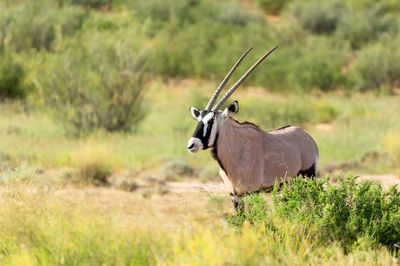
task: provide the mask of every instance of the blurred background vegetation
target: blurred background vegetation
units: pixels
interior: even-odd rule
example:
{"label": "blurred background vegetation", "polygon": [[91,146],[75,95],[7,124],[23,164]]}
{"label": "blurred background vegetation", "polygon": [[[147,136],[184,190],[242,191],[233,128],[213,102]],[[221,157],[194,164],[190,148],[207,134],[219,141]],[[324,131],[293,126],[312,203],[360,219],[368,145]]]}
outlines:
{"label": "blurred background vegetation", "polygon": [[[387,188],[400,180],[400,0],[57,0],[0,0],[0,265],[156,265],[377,265],[399,265],[400,195],[397,188]],[[240,55],[251,46],[255,47],[231,79],[232,84],[257,58],[276,45],[280,46],[231,97],[239,100],[240,111],[235,118],[240,122],[248,120],[267,130],[290,124],[300,126],[313,136],[319,147],[320,156],[319,165],[320,176],[333,171],[333,176],[314,180],[298,179],[280,190],[248,197],[246,215],[229,215],[233,210],[229,195],[223,191],[223,186],[208,181],[220,181],[217,164],[206,151],[191,155],[186,151],[186,144],[196,125],[188,111],[189,106],[204,107],[213,91]],[[336,175],[340,171],[363,175],[360,179]],[[363,179],[374,179],[382,184],[360,183]]]}
{"label": "blurred background vegetation", "polygon": [[[88,150],[88,143],[105,150],[115,168],[134,167],[142,169],[157,168],[171,160],[188,161],[193,168],[214,163],[206,153],[189,157],[185,149],[185,144],[195,125],[188,116],[187,109],[189,105],[202,107],[217,84],[244,50],[251,46],[256,47],[234,76],[233,81],[267,50],[276,45],[281,46],[248,80],[234,96],[240,99],[241,111],[238,120],[252,120],[266,130],[291,123],[302,126],[315,137],[320,147],[322,166],[336,165],[375,172],[386,172],[398,166],[399,127],[400,109],[398,102],[400,82],[400,1],[348,0],[321,1],[289,0],[274,1],[268,0],[176,0],[172,1],[150,0],[2,0],[0,4],[0,127],[1,131],[0,160],[5,167],[26,162],[45,168],[72,165],[81,146]],[[378,158],[368,159],[374,153]]]}

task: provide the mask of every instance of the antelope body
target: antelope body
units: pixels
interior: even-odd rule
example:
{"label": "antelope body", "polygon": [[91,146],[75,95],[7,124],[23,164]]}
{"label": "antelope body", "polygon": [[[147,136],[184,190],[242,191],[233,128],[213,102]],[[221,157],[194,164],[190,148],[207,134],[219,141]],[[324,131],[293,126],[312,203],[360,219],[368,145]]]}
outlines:
{"label": "antelope body", "polygon": [[194,107],[190,107],[190,111],[194,119],[199,121],[193,135],[189,140],[187,149],[192,153],[211,148],[211,155],[219,163],[221,176],[229,191],[236,210],[241,209],[240,199],[247,194],[270,187],[283,179],[287,180],[298,175],[312,177],[316,176],[318,157],[318,148],[311,136],[296,126],[287,126],[269,131],[264,131],[252,123],[239,123],[230,116],[238,112],[239,106],[237,101],[232,102],[223,112],[219,108],[233,92],[262,61],[278,47],[275,47],[258,60],[233,86],[211,110],[211,107],[233,72],[250,50],[246,51],[234,66],[217,89],[204,110],[200,110]]}

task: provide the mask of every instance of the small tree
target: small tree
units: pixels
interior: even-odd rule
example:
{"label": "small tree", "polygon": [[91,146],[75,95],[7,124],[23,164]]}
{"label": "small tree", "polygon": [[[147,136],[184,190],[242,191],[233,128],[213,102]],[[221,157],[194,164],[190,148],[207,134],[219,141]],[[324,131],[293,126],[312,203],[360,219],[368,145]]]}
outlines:
{"label": "small tree", "polygon": [[98,129],[109,131],[129,130],[143,118],[142,106],[143,94],[143,86],[144,56],[141,43],[142,38],[137,34],[110,35],[106,33],[101,33],[89,38],[82,37],[79,41],[69,45],[63,53],[49,58],[41,72],[38,81],[40,95],[44,102],[49,108],[54,116],[64,122],[68,132],[74,135],[83,135]]}

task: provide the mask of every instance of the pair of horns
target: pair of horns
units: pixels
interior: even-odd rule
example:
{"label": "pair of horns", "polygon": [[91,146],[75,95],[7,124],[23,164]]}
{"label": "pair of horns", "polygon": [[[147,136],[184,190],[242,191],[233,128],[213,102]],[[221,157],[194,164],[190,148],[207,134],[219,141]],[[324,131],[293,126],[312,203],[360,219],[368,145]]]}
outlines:
{"label": "pair of horns", "polygon": [[[277,46],[270,50],[256,62],[253,66],[249,68],[245,74],[237,81],[219,101],[211,110],[214,111],[218,110],[222,105],[250,74],[258,65],[276,49],[279,47]],[[215,102],[218,97],[218,96],[230,78],[233,73],[247,54],[254,48],[252,47],[246,51],[238,60],[232,68],[228,73],[216,90],[205,108],[205,110],[210,110],[211,107]]]}

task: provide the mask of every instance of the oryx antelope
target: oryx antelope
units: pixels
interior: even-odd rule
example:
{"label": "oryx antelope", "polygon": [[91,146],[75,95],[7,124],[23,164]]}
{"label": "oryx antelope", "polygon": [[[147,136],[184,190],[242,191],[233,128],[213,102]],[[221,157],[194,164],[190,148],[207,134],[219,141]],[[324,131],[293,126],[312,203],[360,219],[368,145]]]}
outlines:
{"label": "oryx antelope", "polygon": [[269,131],[263,131],[257,126],[248,122],[240,123],[230,117],[238,112],[239,107],[237,101],[231,102],[224,111],[218,110],[221,106],[259,64],[278,47],[275,47],[269,51],[254,64],[227,92],[214,107],[212,107],[221,91],[235,70],[246,55],[250,52],[251,48],[242,55],[215,91],[204,110],[200,110],[194,107],[190,107],[191,115],[198,123],[193,135],[188,142],[187,149],[192,153],[211,148],[211,155],[218,163],[220,167],[220,174],[225,184],[229,188],[230,196],[236,210],[243,207],[240,203],[242,197],[249,193],[273,186],[276,181],[287,180],[298,175],[312,177],[316,176],[318,157],[318,148],[312,137],[296,126],[287,126]]}

